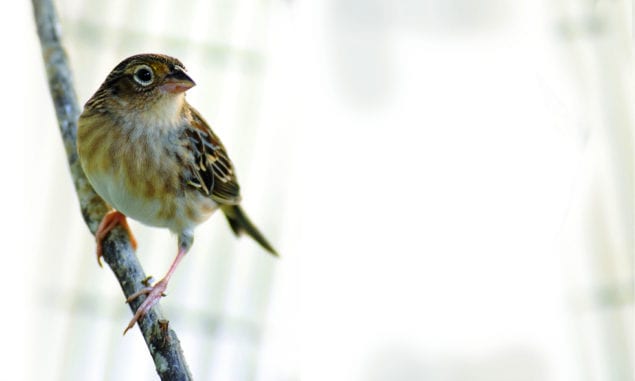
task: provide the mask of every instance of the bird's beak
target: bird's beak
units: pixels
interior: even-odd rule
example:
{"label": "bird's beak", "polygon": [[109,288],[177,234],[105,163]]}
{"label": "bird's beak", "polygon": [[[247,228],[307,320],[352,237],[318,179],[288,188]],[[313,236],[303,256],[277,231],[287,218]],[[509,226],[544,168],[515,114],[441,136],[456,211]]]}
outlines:
{"label": "bird's beak", "polygon": [[195,82],[185,73],[183,69],[178,66],[166,76],[163,82],[159,87],[164,91],[175,94],[181,93],[195,86]]}

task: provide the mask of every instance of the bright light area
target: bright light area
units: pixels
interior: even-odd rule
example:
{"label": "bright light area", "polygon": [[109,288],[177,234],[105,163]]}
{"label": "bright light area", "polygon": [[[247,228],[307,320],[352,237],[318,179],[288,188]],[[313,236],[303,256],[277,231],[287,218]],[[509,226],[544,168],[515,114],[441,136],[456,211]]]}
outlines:
{"label": "bright light area", "polygon": [[[562,227],[579,222],[567,218],[580,181],[585,153],[584,129],[589,127],[585,118],[597,110],[582,108],[588,94],[576,94],[579,79],[565,39],[558,35],[557,24],[569,20],[551,4],[484,1],[465,15],[447,2],[386,2],[342,1],[299,3],[295,25],[300,31],[296,50],[289,51],[289,59],[300,56],[294,77],[306,99],[299,128],[304,131],[295,168],[301,184],[302,226],[302,380],[576,380],[592,368],[575,365],[588,349],[575,342],[582,336],[570,311],[569,278],[578,275],[569,265],[570,251],[561,249]],[[593,379],[613,379],[606,372]],[[620,241],[632,249],[632,240]]]}

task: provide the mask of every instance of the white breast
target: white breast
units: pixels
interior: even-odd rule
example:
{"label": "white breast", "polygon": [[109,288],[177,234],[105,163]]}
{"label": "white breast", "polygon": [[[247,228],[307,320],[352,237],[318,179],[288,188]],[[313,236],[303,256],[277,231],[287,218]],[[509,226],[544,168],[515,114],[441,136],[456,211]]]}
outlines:
{"label": "white breast", "polygon": [[114,208],[129,217],[150,226],[171,228],[171,222],[167,220],[162,220],[156,217],[160,214],[162,205],[159,199],[147,199],[136,196],[134,192],[126,188],[125,182],[118,176],[103,173],[98,175],[94,174],[89,179],[95,190],[104,200]]}

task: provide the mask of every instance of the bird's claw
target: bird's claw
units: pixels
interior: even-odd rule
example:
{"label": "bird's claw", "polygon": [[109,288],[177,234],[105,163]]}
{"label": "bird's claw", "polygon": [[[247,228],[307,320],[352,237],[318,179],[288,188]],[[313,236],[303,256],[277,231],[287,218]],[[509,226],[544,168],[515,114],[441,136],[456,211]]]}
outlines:
{"label": "bird's claw", "polygon": [[148,294],[145,299],[137,309],[135,314],[124,331],[123,335],[130,329],[158,302],[161,297],[165,296],[164,292],[167,286],[167,282],[161,279],[158,283],[151,287],[145,287],[131,295],[127,298],[126,302],[129,303],[138,297],[144,294]]}

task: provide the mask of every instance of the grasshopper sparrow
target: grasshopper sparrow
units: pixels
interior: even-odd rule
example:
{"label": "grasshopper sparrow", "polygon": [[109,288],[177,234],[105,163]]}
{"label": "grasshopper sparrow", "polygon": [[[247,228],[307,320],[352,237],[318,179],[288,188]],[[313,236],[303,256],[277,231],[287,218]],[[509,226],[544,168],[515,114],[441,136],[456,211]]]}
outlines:
{"label": "grasshopper sparrow", "polygon": [[136,312],[124,333],[133,326],[161,297],[176,267],[192,245],[195,227],[206,220],[218,209],[223,212],[235,234],[246,233],[273,255],[277,253],[252,223],[239,205],[241,198],[234,168],[223,145],[199,113],[185,101],[185,92],[196,84],[185,72],[184,65],[178,60],[169,56],[154,54],[142,54],[127,58],[115,67],[97,91],[86,104],[78,123],[78,151],[82,167],[95,190],[114,209],[104,217],[96,234],[98,260],[101,266],[101,242],[111,229],[119,224],[126,228],[135,247],[136,243],[126,221],[127,216],[147,225],[166,228],[178,235],[178,253],[167,273],[160,281],[133,294],[128,302],[146,293],[146,298]]}

